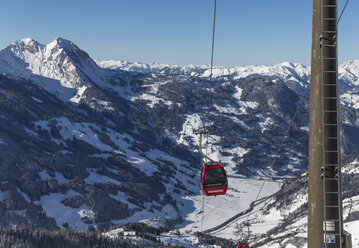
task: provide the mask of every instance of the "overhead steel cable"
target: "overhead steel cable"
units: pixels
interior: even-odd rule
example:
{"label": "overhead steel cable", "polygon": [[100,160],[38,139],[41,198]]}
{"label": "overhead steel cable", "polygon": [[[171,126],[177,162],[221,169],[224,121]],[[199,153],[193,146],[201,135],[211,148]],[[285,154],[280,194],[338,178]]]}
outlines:
{"label": "overhead steel cable", "polygon": [[[213,22],[212,39],[211,55],[211,59],[210,76],[210,80],[212,79],[213,71],[214,52],[215,33],[216,17],[216,0],[215,0],[214,5],[214,13]],[[209,104],[211,103],[210,101]]]}
{"label": "overhead steel cable", "polygon": [[[209,85],[210,83],[209,92],[208,105],[206,117],[207,121],[207,126],[209,126],[209,122],[210,122],[209,118],[210,112],[210,108],[212,104],[212,97],[213,73],[214,53],[215,32],[216,20],[216,4],[217,0],[215,0],[214,3],[213,22],[212,31],[212,35],[211,54],[211,61],[210,68]],[[208,146],[209,134],[207,131],[206,146],[206,156],[208,159]],[[208,127],[207,130],[208,132]]]}
{"label": "overhead steel cable", "polygon": [[[210,107],[212,103],[211,95],[212,93],[212,79],[213,71],[214,51],[215,32],[216,16],[216,0],[214,0],[214,7],[213,20],[212,35],[211,56],[210,74],[209,79],[209,91],[208,106],[206,115],[207,123],[207,127],[209,126],[209,122]],[[208,159],[208,162],[214,162],[208,156],[208,152],[209,134],[208,130],[209,129],[205,127],[206,140],[205,149],[205,156],[203,156],[206,164]],[[203,194],[202,208],[201,229],[201,233],[203,228],[204,208],[204,196]],[[200,150],[202,155],[204,155],[202,152],[202,134],[200,134]]]}
{"label": "overhead steel cable", "polygon": [[[214,2],[214,11],[213,20],[212,37],[211,54],[210,74],[209,78],[210,82],[210,86],[212,86],[213,69],[214,55],[214,50],[215,34],[216,16],[216,0]],[[208,111],[209,113],[209,109],[212,103],[211,95],[212,91],[212,87],[210,87],[210,91],[208,105]]]}
{"label": "overhead steel cable", "polygon": [[273,166],[275,162],[281,151],[283,145],[286,138],[289,137],[289,132],[295,118],[298,112],[299,108],[302,105],[299,103],[293,116],[291,119],[287,129],[278,148],[276,155],[270,166],[270,168],[273,168]]}
{"label": "overhead steel cable", "polygon": [[[270,168],[273,168],[273,166],[276,160],[280,153],[285,140],[289,135],[289,132],[291,127],[298,112],[299,108],[302,105],[299,103],[295,112],[292,118],[291,119],[287,129],[283,137],[279,146],[276,154],[270,166]],[[268,180],[269,179],[264,179],[260,189],[254,201],[255,202],[257,201],[263,189],[265,184]],[[249,213],[245,222],[248,222],[248,220],[250,216],[250,214]]]}
{"label": "overhead steel cable", "polygon": [[337,23],[338,25],[344,12],[349,2],[349,0],[347,0],[345,5],[338,19]]}

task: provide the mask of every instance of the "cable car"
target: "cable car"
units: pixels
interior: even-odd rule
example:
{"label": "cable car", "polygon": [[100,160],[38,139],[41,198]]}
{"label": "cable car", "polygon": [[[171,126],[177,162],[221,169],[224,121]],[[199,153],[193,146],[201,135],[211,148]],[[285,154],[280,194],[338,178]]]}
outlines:
{"label": "cable car", "polygon": [[222,195],[226,194],[228,184],[227,177],[226,173],[222,165],[217,163],[215,164],[203,165],[201,172],[201,177],[202,187],[203,191],[206,196],[213,196]]}
{"label": "cable car", "polygon": [[239,242],[237,246],[237,248],[249,248],[249,246],[247,242]]}

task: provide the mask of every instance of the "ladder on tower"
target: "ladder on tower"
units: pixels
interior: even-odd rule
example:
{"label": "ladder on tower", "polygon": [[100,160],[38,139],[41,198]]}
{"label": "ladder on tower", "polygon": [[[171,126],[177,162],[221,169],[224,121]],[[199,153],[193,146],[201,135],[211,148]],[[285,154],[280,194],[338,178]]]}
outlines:
{"label": "ladder on tower", "polygon": [[343,234],[341,180],[340,149],[339,110],[338,77],[337,34],[337,0],[321,0],[321,29],[320,44],[321,48],[322,92],[322,121],[323,143],[323,161],[322,170],[323,190],[324,204],[323,215],[324,247],[329,248],[334,247],[339,248],[343,248]]}

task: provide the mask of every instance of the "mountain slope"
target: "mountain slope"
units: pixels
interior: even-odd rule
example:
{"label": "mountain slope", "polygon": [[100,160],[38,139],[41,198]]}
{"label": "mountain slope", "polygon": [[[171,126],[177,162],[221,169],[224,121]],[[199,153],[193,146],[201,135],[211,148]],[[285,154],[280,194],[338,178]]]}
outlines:
{"label": "mountain slope", "polygon": [[[298,64],[284,63],[274,66],[252,66],[240,68],[216,68],[213,83],[208,80],[208,66],[136,65],[122,61],[119,67],[115,62],[95,62],[83,51],[70,41],[59,38],[49,44],[43,45],[31,39],[17,41],[0,52],[0,125],[1,167],[0,202],[1,226],[24,225],[32,227],[87,229],[89,227],[104,228],[114,224],[132,221],[140,221],[156,226],[166,225],[170,227],[176,225],[186,231],[198,231],[199,211],[204,203],[198,191],[200,161],[199,150],[199,137],[192,131],[206,125],[210,132],[208,143],[208,155],[214,159],[222,161],[229,176],[230,185],[227,196],[210,199],[204,204],[212,209],[206,216],[211,222],[206,228],[212,227],[248,208],[255,199],[252,193],[261,187],[261,178],[278,178],[283,180],[271,182],[262,199],[278,191],[286,178],[299,176],[306,171],[307,165],[309,90],[309,68]],[[356,90],[356,83],[346,76],[347,86],[342,96],[343,137],[352,137],[342,140],[344,152],[357,152],[359,148],[354,135],[358,130],[358,109],[352,100]],[[224,215],[218,219],[216,208],[222,204]],[[355,62],[346,70],[356,75]]]}
{"label": "mountain slope", "polygon": [[[93,225],[99,228],[132,217],[132,220],[147,218],[155,214],[159,216],[159,224],[176,218],[179,210],[175,201],[166,188],[178,182],[178,177],[194,182],[192,175],[197,169],[189,167],[189,161],[199,160],[189,152],[174,145],[168,145],[168,141],[149,122],[147,114],[131,102],[99,87],[89,72],[100,70],[87,54],[67,40],[59,39],[45,46],[28,39],[15,43],[0,52],[1,69],[0,82],[1,131],[2,161],[0,199],[3,226],[16,225],[51,228],[64,227],[83,229]],[[77,104],[69,97],[64,97],[67,89],[77,91],[86,86]],[[173,156],[178,149],[188,160],[183,161]],[[184,166],[188,167],[186,174],[177,170]],[[188,186],[185,192],[192,189]]]}
{"label": "mountain slope", "polygon": [[[307,222],[308,206],[307,202],[308,180],[307,174],[306,174],[286,185],[258,211],[243,219],[238,221],[236,225],[228,226],[227,229],[234,229],[240,231],[236,228],[242,226],[245,221],[251,223],[251,236],[252,243],[251,247],[281,247],[285,248],[294,247],[302,248],[307,247]],[[348,231],[352,235],[353,247],[359,247],[359,233],[357,227],[359,220],[357,201],[358,201],[358,158],[359,154],[357,153],[346,158],[343,162],[342,174],[343,190],[343,204],[344,230]],[[241,234],[245,236],[247,232],[243,231]],[[221,235],[219,232],[217,235]]]}

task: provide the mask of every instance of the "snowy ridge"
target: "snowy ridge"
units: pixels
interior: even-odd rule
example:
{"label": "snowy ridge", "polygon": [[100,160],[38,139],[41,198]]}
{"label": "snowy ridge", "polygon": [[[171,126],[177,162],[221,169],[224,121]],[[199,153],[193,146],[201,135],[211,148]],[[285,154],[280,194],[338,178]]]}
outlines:
{"label": "snowy ridge", "polygon": [[[228,78],[236,80],[252,77],[266,77],[272,79],[278,78],[286,81],[289,88],[298,91],[298,87],[309,88],[310,74],[311,67],[297,63],[284,62],[274,65],[258,65],[236,66],[229,68],[218,66],[214,66],[213,71],[213,78]],[[122,60],[108,60],[100,61],[96,60],[96,62],[100,67],[115,70],[119,70],[135,72],[152,73],[163,73],[182,74],[188,76],[205,77],[209,77],[210,73],[210,65],[193,65],[181,66],[174,64],[145,63],[135,62],[134,63]],[[344,84],[340,87],[346,91],[352,87],[359,84],[359,60],[349,60],[338,66],[339,78]],[[294,85],[288,82],[294,82],[299,85]],[[299,90],[300,92],[304,90]]]}
{"label": "snowy ridge", "polygon": [[[85,86],[90,86],[92,82],[96,83],[100,85],[104,84],[105,78],[112,74],[106,70],[101,70],[101,68],[134,72],[173,74],[182,74],[187,76],[208,77],[210,72],[210,65],[192,65],[182,66],[174,64],[169,64],[130,62],[122,60],[117,60],[93,61],[88,54],[80,49],[71,41],[61,38],[57,38],[49,44],[44,45],[30,38],[26,38],[13,43],[0,52],[0,72],[6,74],[16,75],[20,77],[31,78],[36,75],[60,81],[62,86],[70,88],[79,88]],[[255,76],[260,76],[274,78],[279,78],[283,80],[296,82],[302,87],[308,87],[310,76],[310,66],[294,63],[284,62],[276,65],[259,65],[237,66],[227,68],[220,66],[215,66],[213,70],[213,78],[219,78],[224,77],[234,79],[240,79]],[[359,85],[359,60],[354,60],[345,62],[339,66],[339,77],[345,84],[354,85]]]}
{"label": "snowy ridge", "polygon": [[120,70],[134,72],[149,73],[147,72],[162,73],[177,73],[192,75],[197,75],[198,72],[207,70],[209,67],[208,65],[198,66],[192,65],[182,66],[175,64],[167,64],[151,63],[149,64],[137,62],[130,62],[122,60],[106,60],[102,61],[98,60],[94,60],[101,68],[105,68],[115,70]]}
{"label": "snowy ridge", "polygon": [[[259,65],[237,66],[229,68],[218,66],[214,66],[213,71],[213,77],[226,77],[230,76],[234,79],[246,78],[251,75],[276,76],[288,80],[292,80],[304,83],[309,82],[310,67],[301,64],[285,62],[275,65]],[[95,61],[100,67],[109,69],[129,71],[144,72],[160,72],[165,73],[169,70],[177,73],[194,76],[203,77],[209,77],[210,73],[210,65],[192,65],[182,66],[171,64],[162,64],[154,63],[146,64],[137,62],[133,63],[121,60],[109,60],[105,61]]]}
{"label": "snowy ridge", "polygon": [[62,38],[58,38],[46,45],[41,44],[30,38],[26,38],[13,43],[0,52],[0,72],[4,74],[23,78],[32,79],[36,78],[36,80],[39,84],[52,93],[54,93],[64,100],[71,100],[78,103],[80,96],[74,97],[78,89],[79,95],[83,94],[84,90],[94,82],[98,83],[102,82],[103,72],[89,56],[87,53],[78,48],[75,44],[68,40]]}

